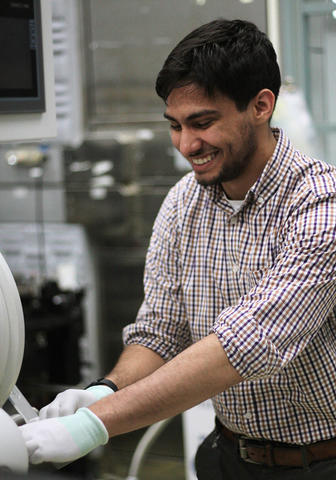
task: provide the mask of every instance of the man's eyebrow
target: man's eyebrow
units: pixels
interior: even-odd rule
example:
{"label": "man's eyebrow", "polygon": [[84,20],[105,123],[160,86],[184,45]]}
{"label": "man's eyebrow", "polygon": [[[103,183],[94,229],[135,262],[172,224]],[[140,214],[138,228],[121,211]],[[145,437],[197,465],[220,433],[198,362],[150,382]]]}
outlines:
{"label": "man's eyebrow", "polygon": [[168,120],[173,121],[175,122],[176,120],[172,117],[169,115],[165,113],[163,114],[164,118],[166,118]]}
{"label": "man's eyebrow", "polygon": [[[196,119],[210,114],[215,114],[219,115],[219,114],[218,110],[205,109],[191,114],[186,118],[186,121],[191,121]],[[176,119],[168,114],[166,113],[163,114],[164,118],[165,118],[171,121],[176,122]]]}

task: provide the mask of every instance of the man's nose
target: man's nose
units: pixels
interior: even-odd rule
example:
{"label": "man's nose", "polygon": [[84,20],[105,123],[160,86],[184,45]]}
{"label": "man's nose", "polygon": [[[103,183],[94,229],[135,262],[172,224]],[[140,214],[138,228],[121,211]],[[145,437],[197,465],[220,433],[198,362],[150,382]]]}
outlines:
{"label": "man's nose", "polygon": [[193,154],[194,154],[201,149],[202,142],[197,133],[193,132],[192,130],[186,129],[182,129],[180,136],[178,149],[183,156],[187,157]]}

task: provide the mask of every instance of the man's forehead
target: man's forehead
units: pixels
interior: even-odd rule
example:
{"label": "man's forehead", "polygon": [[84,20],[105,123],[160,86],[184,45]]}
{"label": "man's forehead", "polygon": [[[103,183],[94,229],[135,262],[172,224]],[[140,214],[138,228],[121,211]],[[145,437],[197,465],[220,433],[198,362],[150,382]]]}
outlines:
{"label": "man's forehead", "polygon": [[189,85],[181,87],[173,89],[167,99],[165,117],[169,118],[181,115],[186,118],[191,116],[191,117],[203,115],[210,113],[220,112],[226,102],[231,102],[227,97],[219,93],[209,96],[204,89],[196,85]]}
{"label": "man's forehead", "polygon": [[170,93],[168,97],[166,102],[167,106],[168,106],[176,102],[180,102],[182,98],[183,99],[189,99],[193,102],[214,101],[215,95],[210,97],[206,92],[205,89],[195,84],[189,84],[184,86],[174,88]]}

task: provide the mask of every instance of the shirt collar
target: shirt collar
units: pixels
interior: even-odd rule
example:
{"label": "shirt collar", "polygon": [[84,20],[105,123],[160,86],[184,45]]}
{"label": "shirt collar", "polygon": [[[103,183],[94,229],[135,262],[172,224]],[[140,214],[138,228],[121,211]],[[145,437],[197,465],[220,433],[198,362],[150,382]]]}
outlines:
{"label": "shirt collar", "polygon": [[285,176],[288,175],[289,160],[293,151],[293,147],[289,139],[287,138],[282,129],[276,128],[272,128],[273,134],[277,142],[274,152],[265,166],[260,176],[250,189],[247,195],[249,195],[260,205],[267,201],[271,197],[272,197],[279,187]]}

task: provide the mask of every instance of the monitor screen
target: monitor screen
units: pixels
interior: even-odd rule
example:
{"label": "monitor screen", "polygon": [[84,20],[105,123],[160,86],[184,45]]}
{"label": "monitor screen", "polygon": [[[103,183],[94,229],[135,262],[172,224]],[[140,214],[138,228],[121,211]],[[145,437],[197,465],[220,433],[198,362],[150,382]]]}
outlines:
{"label": "monitor screen", "polygon": [[1,0],[0,11],[0,66],[1,70],[0,81],[0,113],[26,113],[45,112],[45,106],[43,72],[40,0]]}

